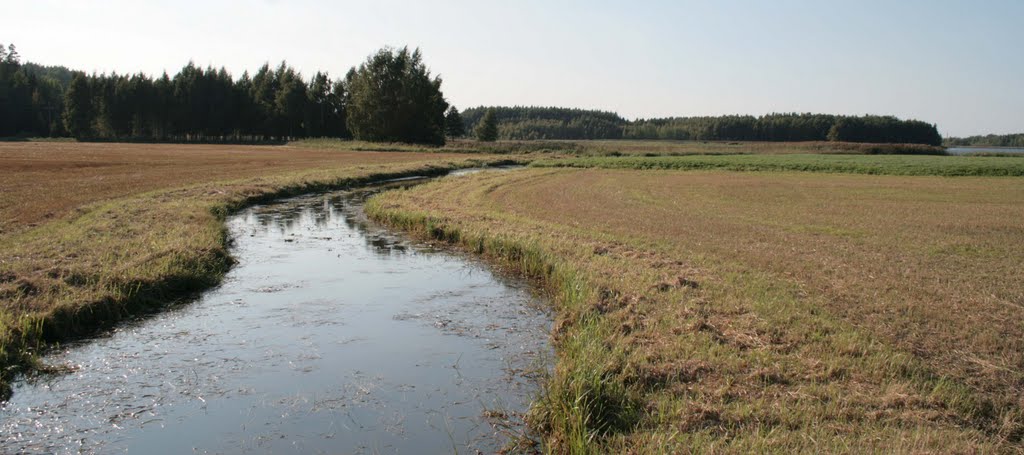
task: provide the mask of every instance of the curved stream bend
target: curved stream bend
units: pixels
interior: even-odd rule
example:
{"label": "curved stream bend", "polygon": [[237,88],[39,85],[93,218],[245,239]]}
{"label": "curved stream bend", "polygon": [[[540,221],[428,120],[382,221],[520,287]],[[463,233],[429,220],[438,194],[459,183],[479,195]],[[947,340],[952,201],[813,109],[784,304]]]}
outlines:
{"label": "curved stream bend", "polygon": [[502,447],[505,422],[494,421],[495,416],[517,416],[526,409],[536,387],[525,374],[547,357],[550,319],[523,284],[497,277],[477,262],[411,242],[367,221],[360,207],[367,196],[381,188],[301,197],[247,209],[228,220],[238,263],[221,286],[204,294],[197,302],[122,327],[104,337],[74,345],[46,359],[47,363],[73,365],[74,372],[16,385],[13,398],[0,409],[0,452],[110,453],[114,452],[167,453],[201,452],[408,453],[492,452]]}

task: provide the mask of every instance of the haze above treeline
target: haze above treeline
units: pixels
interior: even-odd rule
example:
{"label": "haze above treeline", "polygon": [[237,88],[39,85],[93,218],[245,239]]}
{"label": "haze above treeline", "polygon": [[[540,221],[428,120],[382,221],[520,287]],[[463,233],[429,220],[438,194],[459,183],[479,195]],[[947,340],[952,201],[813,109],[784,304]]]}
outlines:
{"label": "haze above treeline", "polygon": [[[307,79],[283,61],[275,67],[265,64],[255,72],[234,77],[223,68],[201,68],[190,62],[173,76],[87,74],[62,67],[23,63],[13,44],[0,52],[0,136],[77,137],[81,139],[116,140],[281,140],[304,137],[353,137],[347,112],[353,68],[345,78],[334,78],[321,71]],[[511,140],[648,139],[754,141],[824,141],[939,144],[943,143],[936,126],[925,121],[873,115],[854,116],[805,113],[774,113],[761,116],[739,115],[661,118],[628,120],[613,112],[559,107],[478,107],[461,110],[462,128],[439,126],[440,143],[446,132],[472,132],[486,111],[492,110],[498,122],[498,139]],[[1024,135],[990,135],[967,138],[946,138],[947,145],[1024,146]],[[437,138],[420,142],[438,143]]]}

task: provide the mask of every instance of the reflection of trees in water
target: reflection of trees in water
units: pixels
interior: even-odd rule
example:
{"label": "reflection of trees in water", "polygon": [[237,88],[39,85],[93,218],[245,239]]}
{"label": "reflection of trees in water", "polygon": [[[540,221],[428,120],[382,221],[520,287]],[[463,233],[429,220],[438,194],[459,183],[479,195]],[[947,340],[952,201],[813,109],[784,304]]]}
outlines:
{"label": "reflection of trees in water", "polygon": [[296,207],[274,206],[257,210],[267,209],[267,212],[254,211],[246,220],[247,224],[257,227],[257,232],[270,233],[278,233],[286,235],[299,231],[304,226],[314,226],[318,228],[324,228],[327,221],[317,216],[315,212],[308,207]]}
{"label": "reflection of trees in water", "polygon": [[371,246],[375,253],[381,256],[389,256],[393,254],[398,255],[403,255],[408,252],[408,248],[406,246],[395,239],[386,237],[365,237],[369,246]]}
{"label": "reflection of trees in water", "polygon": [[326,195],[319,201],[308,199],[261,207],[251,210],[244,219],[244,223],[257,233],[289,236],[302,233],[315,234],[331,237],[339,233],[332,231],[334,227],[341,227],[360,236],[368,247],[379,257],[385,258],[394,255],[402,255],[409,252],[408,247],[382,229],[370,223],[362,213],[362,206],[366,199],[376,192],[360,192],[341,195]]}

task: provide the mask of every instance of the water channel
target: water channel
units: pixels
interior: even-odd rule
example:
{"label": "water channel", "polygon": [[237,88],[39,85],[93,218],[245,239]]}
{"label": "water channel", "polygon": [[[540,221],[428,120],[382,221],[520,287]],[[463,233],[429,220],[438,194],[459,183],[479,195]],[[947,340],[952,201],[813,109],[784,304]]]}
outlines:
{"label": "water channel", "polygon": [[233,254],[239,261],[219,287],[204,293],[198,300],[121,326],[104,336],[67,346],[44,359],[49,364],[70,366],[71,372],[16,383],[12,399],[0,408],[0,453],[492,453],[506,443],[536,392],[536,375],[550,356],[548,337],[550,318],[545,304],[533,296],[524,282],[496,275],[474,259],[416,243],[367,220],[361,207],[368,195],[403,182],[360,190],[305,196],[247,209],[228,219]]}

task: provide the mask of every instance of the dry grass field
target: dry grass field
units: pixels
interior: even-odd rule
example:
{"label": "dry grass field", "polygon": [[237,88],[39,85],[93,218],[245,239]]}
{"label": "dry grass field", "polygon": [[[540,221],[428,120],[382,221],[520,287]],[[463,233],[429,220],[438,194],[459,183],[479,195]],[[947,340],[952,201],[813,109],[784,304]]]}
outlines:
{"label": "dry grass field", "polygon": [[365,152],[281,146],[197,145],[54,142],[0,142],[0,204],[0,237],[67,215],[78,208],[94,202],[156,190],[206,182],[260,177],[300,170],[323,169],[449,159],[456,155],[445,154]]}
{"label": "dry grass field", "polygon": [[423,235],[453,242],[537,279],[555,296],[559,311],[556,332],[557,368],[530,418],[546,435],[553,451],[603,452],[773,451],[939,453],[1021,452],[1024,435],[1024,217],[1024,183],[1018,178],[920,177],[704,171],[538,169],[520,172],[453,178],[379,196],[367,207],[374,217]]}
{"label": "dry grass field", "polygon": [[378,178],[427,173],[494,160],[486,155],[467,156],[438,153],[391,153],[280,147],[212,145],[168,145],[0,142],[0,299],[0,384],[35,361],[34,352],[48,343],[95,331],[132,314],[166,304],[216,284],[232,262],[227,252],[223,216],[234,208],[262,198],[340,187]]}

